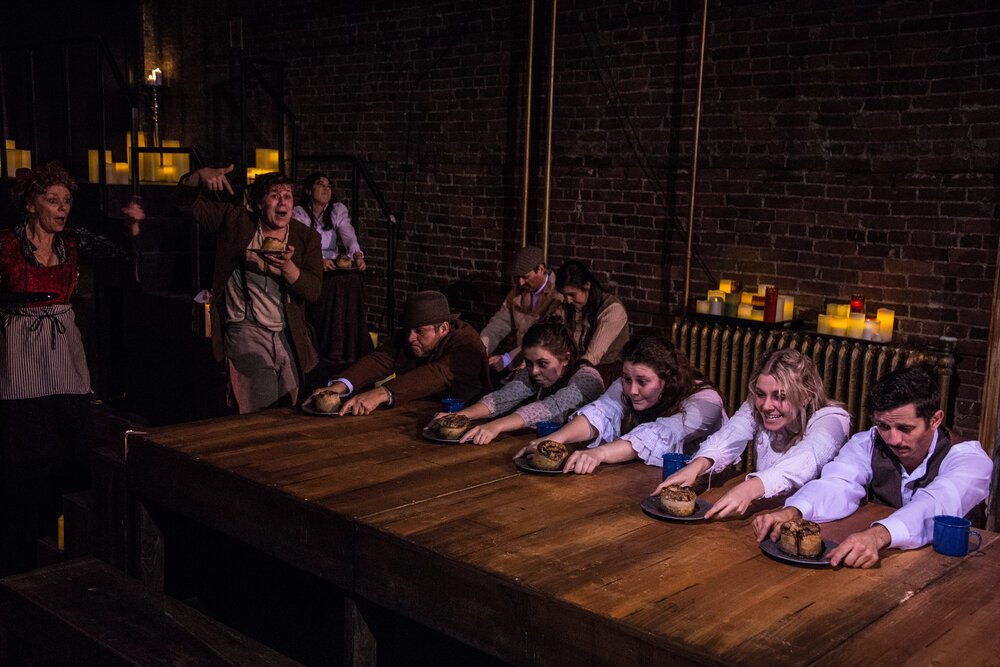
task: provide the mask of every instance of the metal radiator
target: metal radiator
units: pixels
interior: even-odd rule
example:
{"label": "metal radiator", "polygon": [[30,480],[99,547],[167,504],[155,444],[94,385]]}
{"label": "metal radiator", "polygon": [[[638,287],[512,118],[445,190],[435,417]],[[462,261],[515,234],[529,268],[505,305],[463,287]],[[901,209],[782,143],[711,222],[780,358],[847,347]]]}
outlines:
{"label": "metal radiator", "polygon": [[783,330],[765,331],[737,325],[678,320],[671,326],[671,340],[712,382],[720,391],[730,412],[734,412],[747,397],[749,379],[757,363],[767,351],[777,348],[792,348],[810,356],[816,365],[828,396],[844,403],[852,417],[852,427],[855,432],[868,428],[870,421],[862,408],[870,384],[884,374],[899,367],[922,365],[938,379],[941,395],[941,409],[945,411],[947,421],[951,379],[954,364],[953,343],[945,338],[945,349],[935,351],[819,335],[813,332]]}

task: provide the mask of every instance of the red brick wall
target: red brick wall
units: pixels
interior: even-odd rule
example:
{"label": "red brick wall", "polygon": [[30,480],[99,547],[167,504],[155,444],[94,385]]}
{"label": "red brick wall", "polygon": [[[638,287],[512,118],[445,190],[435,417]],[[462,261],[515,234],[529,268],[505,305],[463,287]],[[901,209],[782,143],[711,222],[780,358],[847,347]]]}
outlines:
{"label": "red brick wall", "polygon": [[[801,315],[812,321],[825,300],[863,292],[870,306],[895,308],[900,337],[923,344],[945,334],[959,339],[956,426],[964,433],[976,432],[998,240],[996,172],[1000,143],[1000,11],[991,1],[838,1],[759,2],[711,2],[694,241],[693,293],[702,292],[722,276],[771,282],[797,297]],[[364,157],[401,220],[397,282],[401,297],[417,288],[446,288],[473,322],[481,322],[501,299],[500,267],[519,242],[524,78],[528,4],[485,0],[475,2],[315,3],[275,0],[268,9],[246,7],[246,53],[288,61],[289,104],[300,116],[304,152],[349,151]],[[588,261],[624,301],[640,331],[662,328],[681,311],[700,17],[698,2],[579,2],[559,3],[550,250],[553,265],[576,255]],[[370,286],[373,320],[381,316],[384,234],[370,198],[364,199],[361,236],[373,268]],[[530,239],[540,241],[545,67],[536,78]],[[223,131],[205,138],[208,155],[228,160],[236,137]],[[547,21],[542,19],[536,59],[547,60]],[[198,134],[195,118],[186,118],[187,133]]]}

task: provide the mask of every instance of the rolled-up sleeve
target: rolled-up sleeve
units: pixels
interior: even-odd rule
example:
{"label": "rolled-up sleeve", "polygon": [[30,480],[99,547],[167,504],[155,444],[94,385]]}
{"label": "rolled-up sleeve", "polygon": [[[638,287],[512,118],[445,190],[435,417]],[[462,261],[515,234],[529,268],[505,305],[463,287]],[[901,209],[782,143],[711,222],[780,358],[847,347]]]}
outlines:
{"label": "rolled-up sleeve", "polygon": [[722,398],[715,389],[707,388],[694,393],[683,401],[678,412],[673,415],[635,426],[628,434],[622,435],[621,439],[628,441],[638,456],[649,465],[662,466],[662,454],[683,452],[686,445],[692,445],[719,429],[726,420],[726,416]]}
{"label": "rolled-up sleeve", "polygon": [[765,487],[764,497],[767,498],[799,488],[805,483],[818,477],[823,467],[835,457],[849,436],[850,418],[846,411],[838,407],[828,407],[817,411],[808,422],[805,432],[800,440],[785,452],[774,462],[765,468],[760,463],[768,459],[758,453],[758,470],[748,475],[747,478],[758,477]]}
{"label": "rolled-up sleeve", "polygon": [[602,443],[614,441],[619,435],[624,408],[621,402],[622,388],[620,379],[614,381],[608,389],[596,400],[580,409],[576,414],[584,416],[594,429],[598,431],[598,437],[588,446],[595,447]]}

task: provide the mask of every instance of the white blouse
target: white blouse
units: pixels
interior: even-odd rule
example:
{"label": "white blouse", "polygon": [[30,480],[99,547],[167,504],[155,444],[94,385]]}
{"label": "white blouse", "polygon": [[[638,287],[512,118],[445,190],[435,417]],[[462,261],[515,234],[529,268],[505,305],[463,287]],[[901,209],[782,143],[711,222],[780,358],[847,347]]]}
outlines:
{"label": "white blouse", "polygon": [[747,478],[758,477],[764,485],[764,497],[771,497],[800,487],[808,481],[818,477],[822,467],[834,457],[848,438],[850,426],[850,416],[843,408],[830,406],[816,411],[809,420],[802,438],[793,446],[787,447],[783,438],[759,426],[753,416],[752,399],[748,399],[724,427],[707,439],[693,456],[711,459],[713,463],[708,472],[719,472],[739,459],[749,442],[753,441],[756,454],[756,472],[748,474]]}
{"label": "white blouse", "polygon": [[[318,224],[314,229],[320,234],[322,257],[326,259],[335,259],[338,254],[338,236],[341,244],[346,248],[348,254],[353,259],[355,254],[361,251],[350,217],[347,207],[339,202],[334,202],[331,209],[332,228],[327,230],[322,229],[322,224]],[[296,220],[308,226],[312,227],[312,222],[308,212],[301,206],[294,206],[291,216]]]}
{"label": "white blouse", "polygon": [[621,434],[621,423],[624,413],[624,407],[621,400],[622,384],[619,378],[595,401],[582,408],[575,414],[584,416],[594,429],[598,430],[598,436],[588,447],[594,447],[619,439],[628,441],[638,456],[650,465],[662,466],[662,454],[683,452],[686,445],[693,445],[710,433],[718,429],[727,419],[722,398],[715,389],[709,387],[699,390],[682,401],[678,413],[638,425],[626,434]]}

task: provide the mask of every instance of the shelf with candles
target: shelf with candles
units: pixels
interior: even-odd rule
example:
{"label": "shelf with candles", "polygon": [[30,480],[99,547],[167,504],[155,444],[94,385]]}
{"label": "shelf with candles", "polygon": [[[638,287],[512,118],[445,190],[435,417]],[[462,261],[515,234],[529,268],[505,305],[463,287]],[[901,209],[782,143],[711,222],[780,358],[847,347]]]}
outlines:
{"label": "shelf with candles", "polygon": [[[719,282],[719,289],[707,291],[707,299],[698,299],[695,304],[695,315],[716,317],[747,322],[756,322],[772,325],[780,325],[785,322],[794,320],[794,296],[779,294],[775,285],[761,284],[750,290],[743,290],[741,281],[724,279]],[[787,328],[783,326],[772,326],[768,328]]]}
{"label": "shelf with candles", "polygon": [[[150,184],[176,184],[181,176],[190,171],[190,156],[183,153],[156,153],[140,152],[139,157],[139,174],[141,183]],[[126,132],[126,162],[113,162],[111,150],[104,151],[105,155],[106,183],[111,184],[129,185],[131,181],[131,166],[132,162],[131,143],[131,132]],[[88,152],[88,178],[90,182],[97,183],[99,178],[99,151],[91,148]],[[137,137],[138,146],[144,148],[149,146],[145,132],[138,132]],[[162,140],[162,148],[179,148],[181,144],[179,140]]]}
{"label": "shelf with candles", "polygon": [[875,318],[867,318],[864,308],[864,297],[856,294],[849,303],[841,303],[831,302],[826,305],[826,312],[818,315],[816,333],[851,339],[878,342],[891,342],[895,323],[895,314],[892,309],[878,308]]}
{"label": "shelf with candles", "polygon": [[18,149],[14,140],[5,140],[5,147],[7,163],[7,178],[15,178],[17,169],[22,168],[30,169],[32,166],[32,160],[31,151],[26,149]]}
{"label": "shelf with candles", "polygon": [[695,321],[736,327],[748,329],[769,331],[774,330],[797,330],[802,328],[803,323],[802,319],[791,319],[773,322],[767,322],[760,320],[745,318],[722,316],[696,312],[688,314],[688,319]]}
{"label": "shelf with candles", "polygon": [[271,173],[280,171],[279,166],[279,152],[277,149],[263,148],[257,148],[255,151],[255,166],[247,168],[247,174],[246,181],[248,184],[253,182],[257,177],[266,173]]}

